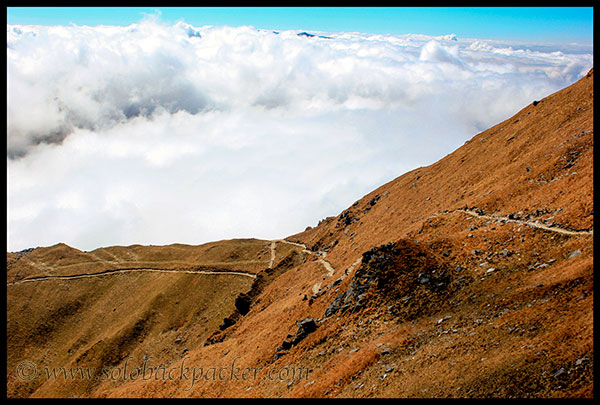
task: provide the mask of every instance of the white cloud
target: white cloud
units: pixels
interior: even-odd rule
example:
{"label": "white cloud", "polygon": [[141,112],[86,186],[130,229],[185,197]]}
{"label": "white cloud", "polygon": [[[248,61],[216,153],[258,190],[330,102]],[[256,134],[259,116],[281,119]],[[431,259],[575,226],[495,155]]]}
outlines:
{"label": "white cloud", "polygon": [[299,36],[297,31],[274,32],[246,27],[195,27],[181,22],[171,26],[150,18],[129,27],[63,27],[7,26],[8,140],[8,249],[14,250],[63,242],[82,249],[119,244],[199,243],[234,237],[278,238],[294,233],[328,215],[334,215],[377,186],[413,168],[435,162],[470,137],[509,116],[531,102],[574,82],[592,66],[592,50],[569,53],[569,48],[527,47],[490,41],[418,35],[393,36],[352,33],[319,33],[314,37]]}

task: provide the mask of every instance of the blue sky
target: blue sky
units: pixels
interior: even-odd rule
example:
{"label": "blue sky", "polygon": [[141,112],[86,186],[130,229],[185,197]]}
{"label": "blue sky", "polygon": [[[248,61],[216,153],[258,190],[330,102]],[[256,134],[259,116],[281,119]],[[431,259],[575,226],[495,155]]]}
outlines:
{"label": "blue sky", "polygon": [[444,35],[453,33],[460,37],[530,41],[541,43],[567,43],[574,42],[591,45],[593,33],[593,7],[585,7],[415,7],[222,7],[180,7],[176,8],[162,7],[69,7],[65,8],[33,7],[8,7],[7,12],[7,24],[64,25],[128,25],[139,21],[145,16],[159,14],[162,21],[171,23],[181,20],[196,26],[209,25],[228,25],[232,26],[251,25],[257,28],[280,30],[296,29],[335,32],[356,32],[371,33]]}

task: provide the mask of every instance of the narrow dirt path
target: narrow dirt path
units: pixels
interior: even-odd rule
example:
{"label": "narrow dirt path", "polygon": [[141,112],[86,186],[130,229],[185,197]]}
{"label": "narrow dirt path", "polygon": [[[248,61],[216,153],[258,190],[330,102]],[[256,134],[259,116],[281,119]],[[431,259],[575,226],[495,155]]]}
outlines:
{"label": "narrow dirt path", "polygon": [[314,254],[318,257],[317,261],[322,264],[327,272],[327,278],[333,275],[335,271],[334,267],[325,258],[328,252],[323,251],[319,251],[315,252],[308,249],[306,245],[301,243],[291,242],[284,239],[276,240],[279,242],[285,243],[299,247],[303,248],[302,252],[309,254]]}
{"label": "narrow dirt path", "polygon": [[351,273],[357,265],[358,266],[362,261],[362,256],[355,260],[350,266],[344,273],[342,277],[342,278],[345,277]]}
{"label": "narrow dirt path", "polygon": [[[201,274],[218,275],[234,275],[255,278],[257,274],[240,271],[218,271],[163,269],[157,268],[141,267],[139,268],[131,268],[109,269],[94,273],[68,275],[60,276],[43,276],[33,277],[7,283],[7,286],[12,285],[17,285],[29,282],[38,282],[52,280],[72,280],[86,278],[100,277],[119,274],[135,272],[152,272],[175,273]],[[319,263],[323,266],[327,273],[325,277],[331,277],[335,273],[335,269],[330,262],[326,260],[327,252],[323,251],[316,251],[309,250],[305,244],[288,241],[284,239],[270,240],[270,256],[268,268],[272,268],[276,259],[276,249],[277,243],[284,243],[301,248],[303,253],[316,256]],[[360,262],[361,258],[358,258],[343,275],[347,275]],[[79,266],[87,263],[75,263],[59,267],[61,268],[73,266]],[[98,264],[102,263],[106,263],[106,261],[99,261]],[[232,264],[238,262],[224,263],[222,264]],[[245,262],[260,262],[250,260]],[[31,264],[40,267],[32,262]]]}
{"label": "narrow dirt path", "polygon": [[[135,272],[152,272],[175,273],[201,274],[216,275],[234,275],[255,278],[257,274],[240,271],[229,271],[225,270],[221,271],[189,270],[166,269],[143,267],[138,268],[125,268],[104,270],[96,273],[79,274],[59,276],[43,276],[33,277],[7,283],[7,286],[21,284],[29,282],[38,282],[52,280],[72,280],[86,278],[100,277],[119,274]],[[280,239],[281,240],[272,240],[270,244],[270,259],[268,265],[269,269],[273,267],[276,257],[276,246],[278,242],[285,243],[302,248],[302,253],[313,254],[320,256],[318,260],[326,269],[328,278],[336,271],[329,262],[325,260],[326,252],[314,252],[310,250],[303,244]],[[62,266],[60,268],[72,266],[79,266],[87,263],[76,263]],[[261,262],[249,260],[240,262]],[[231,264],[239,262],[233,262],[228,263],[224,262],[223,264]],[[38,267],[40,266],[32,262],[31,264]],[[107,261],[100,261],[97,263],[102,263]],[[48,270],[43,268],[39,270]]]}
{"label": "narrow dirt path", "polygon": [[52,280],[69,280],[107,276],[135,272],[149,272],[172,273],[202,274],[209,275],[230,275],[243,276],[251,278],[257,278],[256,274],[237,271],[224,271],[184,270],[168,269],[146,268],[128,268],[126,269],[119,269],[109,270],[97,273],[82,274],[62,276],[42,276],[29,278],[7,283],[7,286],[22,284],[28,282],[36,282]]}
{"label": "narrow dirt path", "polygon": [[284,239],[279,239],[275,241],[277,242],[284,243],[299,247],[303,249],[302,252],[303,253],[309,254],[313,254],[316,253],[310,250],[309,250],[305,244],[303,244],[295,242],[288,241]]}
{"label": "narrow dirt path", "polygon": [[[75,267],[85,265],[103,265],[107,266],[112,265],[120,265],[141,266],[138,268],[151,268],[142,266],[151,266],[157,263],[177,266],[178,265],[189,265],[189,261],[182,261],[172,260],[155,262],[157,261],[126,261],[118,260],[120,261],[106,260],[90,261],[66,264],[64,265],[50,267],[42,264],[39,264],[27,259],[26,263],[34,267],[41,271],[45,271],[53,269],[66,269],[70,267]],[[264,263],[266,260],[238,260],[240,261],[203,262],[199,264],[205,267],[214,266],[225,266],[233,264],[245,264]]]}
{"label": "narrow dirt path", "polygon": [[319,252],[321,256],[318,260],[318,261],[323,265],[327,272],[327,277],[329,277],[333,275],[335,271],[333,267],[329,262],[325,260],[325,258],[327,254],[326,252]]}
{"label": "narrow dirt path", "polygon": [[268,267],[268,268],[272,268],[275,260],[276,254],[276,247],[277,241],[271,241],[270,248],[270,261]]}
{"label": "narrow dirt path", "polygon": [[[327,273],[325,277],[330,277],[334,275],[335,269],[330,262],[326,260],[327,252],[325,251],[312,251],[308,249],[306,245],[300,243],[292,242],[285,240],[278,240],[279,242],[286,243],[303,248],[302,252],[312,255],[314,254],[318,257],[317,261],[324,267]],[[360,264],[362,260],[362,255],[352,263],[344,272],[339,278],[343,279],[347,276],[353,271],[356,266]],[[319,294],[321,290],[322,282],[317,282],[312,286],[312,291],[313,295]]]}
{"label": "narrow dirt path", "polygon": [[514,219],[503,216],[496,215],[490,214],[481,214],[473,210],[463,209],[458,209],[454,211],[444,212],[440,214],[450,214],[456,212],[460,212],[476,217],[489,219],[497,221],[515,223],[523,225],[526,225],[531,227],[562,234],[575,236],[580,235],[588,235],[593,236],[593,230],[587,231],[575,231],[553,226],[551,227],[537,222]]}

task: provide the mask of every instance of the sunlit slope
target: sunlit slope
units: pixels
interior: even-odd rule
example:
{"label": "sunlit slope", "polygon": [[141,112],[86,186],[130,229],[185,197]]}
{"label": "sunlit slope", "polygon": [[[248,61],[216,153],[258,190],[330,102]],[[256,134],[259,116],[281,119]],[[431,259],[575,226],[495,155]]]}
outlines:
{"label": "sunlit slope", "polygon": [[[250,289],[260,271],[275,266],[294,249],[293,245],[253,239],[240,239],[195,246],[184,245],[111,247],[83,252],[63,244],[7,254],[7,367],[9,396],[50,395],[89,395],[100,382],[83,379],[53,381],[43,376],[44,368],[83,368],[100,370],[104,367],[117,367],[132,356],[152,358],[153,362],[165,364],[178,359],[183,352],[201,345],[235,309],[235,298]],[[40,375],[30,381],[19,377],[16,370],[23,361],[35,364]],[[124,381],[108,382],[117,385]]]}
{"label": "sunlit slope", "polygon": [[[174,244],[165,246],[144,246],[140,245],[107,247],[88,252],[84,252],[61,243],[50,247],[40,248],[24,253],[8,253],[8,282],[31,277],[93,273],[107,270],[125,268],[196,269],[207,268],[237,270],[255,273],[268,266],[270,258],[270,241],[251,239],[236,239],[238,240],[215,242],[199,245]],[[13,268],[13,264],[18,261],[18,268]]]}

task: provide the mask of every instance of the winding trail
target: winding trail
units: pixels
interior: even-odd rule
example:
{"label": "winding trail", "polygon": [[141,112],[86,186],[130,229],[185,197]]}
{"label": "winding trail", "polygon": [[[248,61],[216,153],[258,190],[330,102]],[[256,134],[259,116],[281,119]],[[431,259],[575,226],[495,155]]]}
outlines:
{"label": "winding trail", "polygon": [[302,253],[311,254],[312,254],[316,253],[308,249],[306,245],[301,243],[293,242],[283,239],[277,239],[279,240],[275,240],[275,242],[285,243],[288,244],[302,248]]}
{"label": "winding trail", "polygon": [[537,222],[515,219],[497,215],[489,214],[481,214],[474,210],[462,209],[458,209],[453,211],[442,212],[432,216],[432,217],[440,215],[449,214],[459,212],[476,217],[488,219],[500,222],[513,223],[530,226],[531,227],[562,234],[574,236],[584,235],[593,236],[593,230],[585,231],[575,231],[553,226],[548,226]]}
{"label": "winding trail", "polygon": [[[137,268],[122,268],[105,270],[93,273],[55,276],[42,276],[32,277],[10,282],[7,282],[7,286],[16,285],[31,282],[37,282],[53,280],[73,280],[87,278],[101,277],[127,273],[140,272],[184,273],[191,274],[220,275],[228,275],[248,277],[255,279],[257,275],[250,272],[221,270],[220,271],[200,270],[168,269],[145,267]],[[328,278],[336,271],[329,262],[325,260],[326,252],[322,251],[314,252],[308,249],[306,245],[300,243],[292,242],[282,239],[270,241],[270,259],[268,264],[268,268],[272,268],[276,258],[276,247],[278,242],[288,244],[302,248],[302,252],[310,255],[315,254],[319,256],[318,260],[324,267],[327,272]],[[73,265],[79,266],[87,263],[77,263],[69,265],[61,266],[61,268]],[[44,271],[49,269],[41,269],[39,264],[31,262],[30,264],[35,266]],[[239,261],[242,262],[257,262],[252,260],[248,261]],[[90,262],[90,264],[97,263],[103,262]]]}
{"label": "winding trail", "polygon": [[107,270],[102,272],[96,273],[81,274],[61,276],[42,276],[23,279],[7,283],[7,285],[16,285],[28,282],[37,282],[51,280],[69,280],[98,277],[115,275],[119,274],[137,272],[148,272],[171,273],[203,274],[208,275],[232,275],[243,276],[255,279],[257,274],[237,271],[215,271],[193,270],[160,269],[156,268],[125,268],[123,269],[119,269]]}
{"label": "winding trail", "polygon": [[[480,213],[474,210],[464,209],[458,209],[451,211],[443,211],[435,214],[428,218],[432,218],[441,215],[446,215],[456,213],[463,213],[475,217],[483,218],[505,223],[513,223],[528,226],[546,231],[572,236],[593,236],[593,230],[571,230],[555,226],[548,226],[538,222],[529,221],[511,218],[504,216]],[[302,248],[305,253],[318,255],[318,260],[324,267],[327,272],[327,277],[333,276],[335,270],[331,264],[325,259],[328,252],[322,251],[314,252],[309,250],[304,244],[282,240],[278,240],[281,242],[291,244]],[[342,279],[349,275],[362,261],[362,257],[359,257],[345,270],[341,277]],[[312,290],[315,294],[320,291],[322,282],[318,282],[313,286]]]}
{"label": "winding trail", "polygon": [[327,254],[326,252],[319,252],[321,253],[321,257],[318,259],[318,263],[319,262],[323,265],[327,272],[327,277],[329,277],[333,275],[335,271],[335,270],[331,264],[329,262],[325,260],[325,258]]}
{"label": "winding trail", "polygon": [[303,248],[302,253],[310,254],[314,254],[318,257],[317,261],[322,264],[327,272],[327,278],[333,275],[335,271],[333,267],[330,262],[325,259],[327,252],[323,251],[318,251],[316,252],[309,250],[305,244],[294,242],[288,241],[283,239],[278,240],[278,242],[286,243],[292,245]]}
{"label": "winding trail", "polygon": [[[318,251],[316,252],[309,250],[305,244],[298,243],[285,240],[279,240],[279,242],[286,243],[296,246],[301,247],[303,253],[312,254],[316,255],[318,257],[317,261],[324,267],[327,272],[326,277],[331,277],[335,273],[335,269],[330,262],[326,260],[327,252],[325,251]],[[349,275],[353,271],[356,266],[360,264],[362,260],[362,256],[360,256],[348,267],[340,277],[340,279],[343,279]],[[322,282],[317,282],[312,286],[312,291],[313,295],[319,294],[322,290],[321,288]]]}
{"label": "winding trail", "polygon": [[[34,262],[29,259],[25,259],[25,263],[34,267],[41,271],[45,271],[53,269],[65,269],[71,267],[76,267],[84,265],[100,265],[104,266],[124,264],[125,263],[132,266],[139,266],[138,269],[149,268],[153,267],[143,267],[145,266],[151,266],[157,262],[153,261],[123,261],[107,260],[89,261],[66,264],[58,266],[52,266],[52,267]],[[202,267],[217,266],[226,266],[232,264],[243,264],[264,263],[264,260],[239,260],[234,262],[230,261],[212,262],[205,262],[201,263]],[[167,260],[159,262],[165,264],[177,266],[178,265],[190,265],[188,261]]]}

